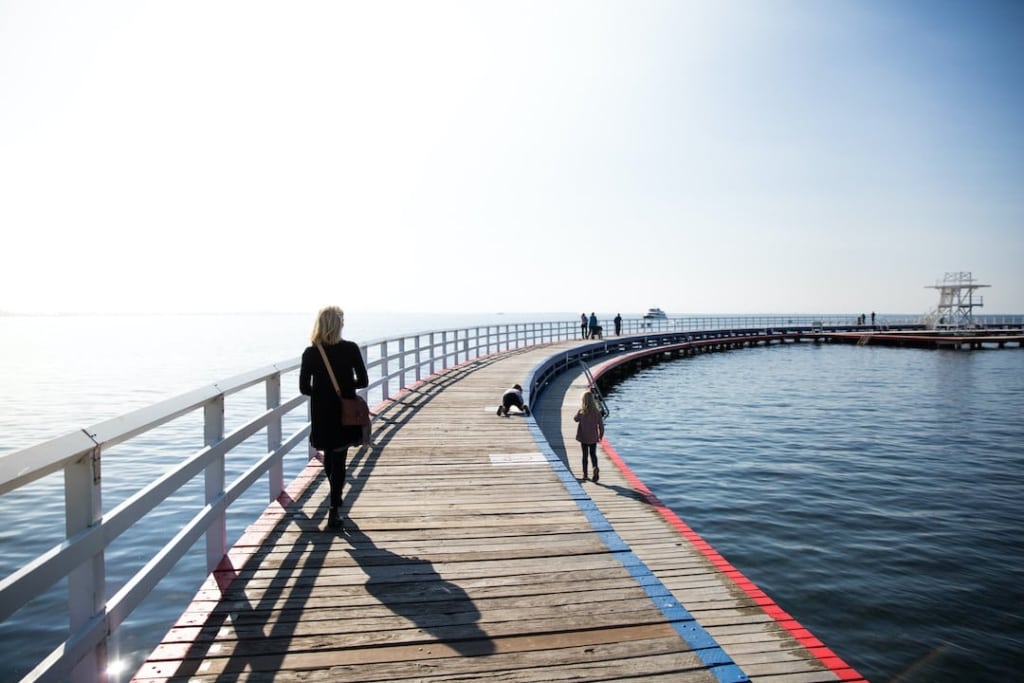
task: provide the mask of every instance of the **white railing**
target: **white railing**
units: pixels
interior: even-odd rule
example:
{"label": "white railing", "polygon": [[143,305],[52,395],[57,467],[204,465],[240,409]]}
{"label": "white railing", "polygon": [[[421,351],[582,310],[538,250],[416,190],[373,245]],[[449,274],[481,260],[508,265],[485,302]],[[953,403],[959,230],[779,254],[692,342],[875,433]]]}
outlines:
{"label": "white railing", "polygon": [[[33,601],[56,590],[66,592],[68,638],[56,644],[29,673],[17,672],[25,681],[103,681],[107,675],[107,641],[196,541],[205,536],[206,572],[213,571],[225,556],[228,542],[226,517],[229,506],[266,476],[268,501],[276,500],[285,489],[283,458],[308,438],[307,397],[291,392],[283,399],[284,376],[297,391],[298,358],[271,365],[0,457],[0,495],[5,497],[47,477],[63,475],[65,533],[53,545],[0,581],[0,620],[5,626]],[[508,324],[426,332],[370,342],[362,346],[371,384],[361,392],[374,407],[414,383],[459,364],[496,353],[581,337],[579,321]],[[109,510],[103,509],[102,457],[115,445],[153,438],[154,429],[194,417],[201,412],[203,448],[181,452],[180,463]],[[106,552],[116,539],[202,474],[203,504],[192,516],[180,513],[181,526],[169,541],[119,587],[107,589]],[[661,321],[623,320],[622,335],[642,335],[652,343],[666,343],[660,332],[851,326],[856,316],[749,316],[675,318]],[[261,408],[228,433],[225,419],[227,401],[262,386]],[[238,465],[242,443],[251,448],[265,431],[263,454]],[[610,320],[601,320],[606,340],[615,333]],[[228,484],[228,457],[239,474]]]}
{"label": "white railing", "polygon": [[[302,414],[296,429],[285,438],[285,419],[306,406],[307,398],[297,393],[297,377],[292,384],[296,393],[282,399],[282,378],[298,370],[298,358],[254,371],[0,457],[0,495],[5,496],[49,476],[63,474],[65,533],[53,546],[0,581],[0,621],[6,622],[37,598],[65,582],[69,638],[59,644],[22,679],[36,681],[95,681],[107,678],[107,640],[198,539],[205,537],[207,573],[214,570],[225,556],[228,541],[226,517],[229,506],[261,479],[268,479],[268,500],[273,501],[285,490],[283,457],[305,441],[309,431],[307,413]],[[371,342],[361,347],[371,380],[362,393],[372,405],[386,400],[409,385],[437,372],[486,355],[578,336],[578,325],[567,322],[509,324],[427,332]],[[181,464],[107,511],[103,507],[102,457],[113,447],[144,436],[165,425],[202,412],[203,448],[182,454]],[[182,518],[180,531],[122,585],[108,595],[105,553],[114,541],[158,506],[201,475],[205,492],[204,506],[189,519]],[[227,400],[259,384],[264,386],[265,409],[226,434],[225,411]],[[227,458],[237,455],[240,445],[258,437],[259,432],[266,432],[266,451],[232,482],[227,483]]]}

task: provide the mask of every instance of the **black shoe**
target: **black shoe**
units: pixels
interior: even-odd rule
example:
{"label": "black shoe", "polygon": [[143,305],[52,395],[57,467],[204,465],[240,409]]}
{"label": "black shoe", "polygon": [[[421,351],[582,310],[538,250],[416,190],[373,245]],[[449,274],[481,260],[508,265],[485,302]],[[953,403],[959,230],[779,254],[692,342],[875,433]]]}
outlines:
{"label": "black shoe", "polygon": [[503,410],[502,406],[498,406],[497,408],[496,415],[501,417]]}
{"label": "black shoe", "polygon": [[327,528],[330,530],[337,530],[341,529],[343,525],[341,517],[339,513],[339,509],[335,507],[331,507],[328,515]]}
{"label": "black shoe", "polygon": [[528,407],[524,407],[523,410],[525,416],[530,416],[530,411]]}
{"label": "black shoe", "polygon": [[599,480],[599,469],[595,467],[594,471],[593,480],[596,484]]}

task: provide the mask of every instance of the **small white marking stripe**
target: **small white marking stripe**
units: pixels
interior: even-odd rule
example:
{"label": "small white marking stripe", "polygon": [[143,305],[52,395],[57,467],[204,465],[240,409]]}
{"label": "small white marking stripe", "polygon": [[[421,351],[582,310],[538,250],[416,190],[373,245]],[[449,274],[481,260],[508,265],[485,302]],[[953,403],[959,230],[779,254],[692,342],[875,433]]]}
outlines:
{"label": "small white marking stripe", "polygon": [[547,460],[545,456],[538,452],[533,453],[497,454],[488,454],[492,465],[497,466],[519,466],[524,465],[547,464]]}

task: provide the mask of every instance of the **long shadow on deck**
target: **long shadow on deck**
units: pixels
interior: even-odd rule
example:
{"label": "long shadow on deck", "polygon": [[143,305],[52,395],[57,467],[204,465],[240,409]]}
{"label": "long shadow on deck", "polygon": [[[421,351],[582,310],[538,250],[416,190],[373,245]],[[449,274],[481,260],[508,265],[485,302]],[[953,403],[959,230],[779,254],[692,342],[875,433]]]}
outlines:
{"label": "long shadow on deck", "polygon": [[[361,646],[346,642],[346,633],[312,635],[300,631],[300,624],[310,619],[312,600],[325,597],[329,589],[315,586],[340,535],[349,542],[349,554],[367,576],[365,591],[390,611],[410,622],[409,628],[423,631],[402,644],[442,642],[462,656],[482,656],[495,652],[495,644],[478,624],[480,612],[461,586],[442,578],[430,561],[402,556],[379,546],[351,520],[345,520],[345,530],[337,532],[322,531],[319,522],[325,521],[327,510],[326,482],[322,473],[294,500],[283,495],[277,502],[285,507],[285,514],[237,574],[227,568],[223,573],[230,578],[220,594],[202,597],[217,601],[199,625],[176,671],[162,670],[161,675],[181,680],[197,674],[206,662],[221,659],[215,668],[219,677],[231,678],[244,671],[275,672],[281,670],[296,638],[308,639],[303,648],[320,652]],[[379,412],[373,446],[350,451],[345,505],[348,509],[368,482],[375,465],[396,433],[446,387],[486,364],[500,360],[496,357],[465,364],[405,390]],[[238,643],[214,646],[224,629],[233,630]],[[303,509],[316,495],[323,498],[312,518]],[[162,666],[157,656],[146,666],[161,669],[177,658],[172,656]],[[259,594],[255,604],[247,596]],[[226,658],[214,654],[230,651]],[[379,644],[395,644],[390,639]]]}
{"label": "long shadow on deck", "polygon": [[[220,659],[216,653],[230,650],[230,655],[215,667],[220,678],[246,671],[273,671],[280,668],[303,612],[311,597],[316,578],[322,571],[329,541],[313,521],[302,512],[303,504],[317,487],[311,485],[294,501],[283,494],[277,502],[285,507],[286,514],[275,526],[261,546],[222,590],[218,601],[203,621],[177,669],[160,673],[170,678],[183,679],[197,674],[207,661]],[[301,531],[282,556],[279,544],[286,533],[294,534],[296,524]],[[217,641],[224,629],[233,630],[238,642],[227,647]],[[248,597],[258,593],[260,597],[254,604]],[[202,596],[212,600],[217,596]],[[280,559],[273,565],[275,555]]]}
{"label": "long shadow on deck", "polygon": [[466,592],[456,584],[442,578],[430,561],[415,557],[406,557],[380,547],[353,522],[347,520],[345,534],[353,546],[349,553],[368,577],[365,587],[381,604],[432,636],[432,638],[414,639],[403,644],[442,641],[462,656],[480,656],[495,653],[495,644],[478,624],[480,612]]}

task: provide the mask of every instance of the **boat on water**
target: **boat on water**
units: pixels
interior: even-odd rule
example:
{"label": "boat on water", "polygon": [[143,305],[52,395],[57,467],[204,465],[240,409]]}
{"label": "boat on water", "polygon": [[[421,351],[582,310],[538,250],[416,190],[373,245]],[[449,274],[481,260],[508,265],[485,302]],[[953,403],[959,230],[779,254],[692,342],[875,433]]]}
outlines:
{"label": "boat on water", "polygon": [[647,313],[644,314],[643,318],[646,320],[667,320],[668,316],[661,308],[653,307],[648,309]]}

